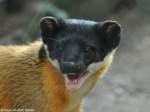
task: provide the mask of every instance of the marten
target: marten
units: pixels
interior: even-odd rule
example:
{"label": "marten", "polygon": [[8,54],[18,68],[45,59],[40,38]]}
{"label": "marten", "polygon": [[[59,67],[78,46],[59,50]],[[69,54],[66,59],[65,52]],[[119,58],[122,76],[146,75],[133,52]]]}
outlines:
{"label": "marten", "polygon": [[112,63],[114,54],[119,44],[121,27],[119,23],[111,20],[107,20],[102,22],[98,22],[90,20],[74,19],[59,19],[52,17],[45,17],[40,20],[41,35],[42,39],[27,45],[16,45],[0,46],[0,109],[24,109],[18,112],[26,112],[25,109],[29,109],[35,112],[81,112],[81,107],[83,99],[95,85],[98,80],[102,78]]}

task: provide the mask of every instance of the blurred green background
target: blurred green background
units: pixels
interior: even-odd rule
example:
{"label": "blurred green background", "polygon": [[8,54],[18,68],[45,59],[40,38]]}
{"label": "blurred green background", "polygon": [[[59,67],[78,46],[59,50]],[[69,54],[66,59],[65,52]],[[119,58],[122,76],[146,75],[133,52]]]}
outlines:
{"label": "blurred green background", "polygon": [[54,16],[60,18],[76,18],[93,20],[98,21],[102,21],[110,19],[118,21],[122,26],[122,37],[120,46],[118,50],[115,58],[114,63],[109,71],[105,77],[98,85],[95,89],[95,91],[91,92],[85,100],[84,108],[85,112],[150,112],[150,57],[149,59],[150,53],[150,1],[148,0],[0,0],[0,44],[4,45],[11,44],[19,44],[31,42],[40,38],[39,21],[42,17],[47,16]]}

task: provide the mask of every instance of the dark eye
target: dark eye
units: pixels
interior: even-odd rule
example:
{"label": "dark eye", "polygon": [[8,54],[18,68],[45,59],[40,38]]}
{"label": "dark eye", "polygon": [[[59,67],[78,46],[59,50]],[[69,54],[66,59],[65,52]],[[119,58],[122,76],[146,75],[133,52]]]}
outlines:
{"label": "dark eye", "polygon": [[59,56],[62,58],[64,58],[63,48],[61,47],[59,50]]}
{"label": "dark eye", "polygon": [[59,52],[63,52],[63,49],[60,45],[58,49]]}
{"label": "dark eye", "polygon": [[84,48],[84,52],[85,60],[88,64],[89,63],[95,60],[96,54],[96,49],[92,46],[87,46]]}
{"label": "dark eye", "polygon": [[91,48],[88,46],[84,48],[84,52],[86,53],[91,51]]}
{"label": "dark eye", "polygon": [[87,46],[84,48],[84,52],[87,53],[93,53],[97,50],[92,46]]}

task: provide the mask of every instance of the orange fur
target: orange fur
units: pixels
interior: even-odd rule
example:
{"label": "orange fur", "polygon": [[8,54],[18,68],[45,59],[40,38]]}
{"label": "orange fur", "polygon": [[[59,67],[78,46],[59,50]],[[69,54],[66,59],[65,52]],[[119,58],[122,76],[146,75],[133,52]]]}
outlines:
{"label": "orange fur", "polygon": [[39,41],[32,44],[21,46],[0,46],[0,108],[5,108],[9,109],[14,108],[14,109],[21,108],[33,109],[37,112],[80,112],[80,105],[85,95],[95,86],[96,82],[100,77],[100,80],[105,72],[106,72],[110,65],[112,61],[112,57],[110,54],[106,60],[106,61],[95,74],[91,75],[85,82],[82,86],[82,87],[76,90],[70,90],[65,87],[65,81],[62,73],[59,72],[52,64],[47,58],[43,61],[40,61],[38,55],[39,57],[39,51],[41,47],[42,43]]}
{"label": "orange fur", "polygon": [[44,72],[42,72],[43,78],[43,84],[45,85],[44,88],[45,92],[47,93],[49,98],[51,98],[52,103],[53,102],[50,107],[54,107],[52,108],[50,108],[50,112],[60,112],[67,106],[69,101],[68,96],[68,92],[66,88],[65,89],[65,84],[64,79],[62,74],[55,69],[53,65],[48,62],[50,61],[46,61],[43,65],[42,71]]}

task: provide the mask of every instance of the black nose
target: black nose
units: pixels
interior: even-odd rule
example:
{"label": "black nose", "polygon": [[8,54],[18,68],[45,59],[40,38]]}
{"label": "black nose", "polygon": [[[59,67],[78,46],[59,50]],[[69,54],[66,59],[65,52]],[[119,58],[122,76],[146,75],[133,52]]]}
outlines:
{"label": "black nose", "polygon": [[63,62],[61,65],[61,69],[63,73],[80,73],[82,70],[82,66],[79,64],[77,64],[73,62]]}

